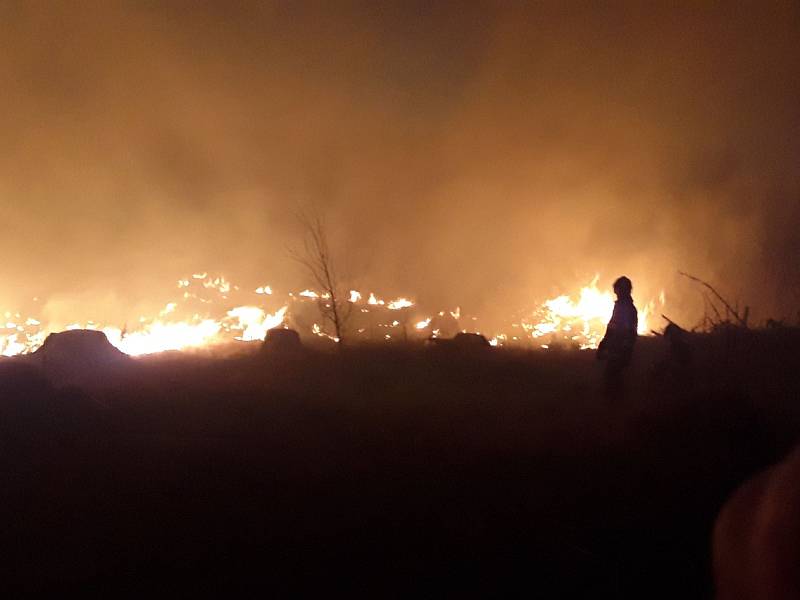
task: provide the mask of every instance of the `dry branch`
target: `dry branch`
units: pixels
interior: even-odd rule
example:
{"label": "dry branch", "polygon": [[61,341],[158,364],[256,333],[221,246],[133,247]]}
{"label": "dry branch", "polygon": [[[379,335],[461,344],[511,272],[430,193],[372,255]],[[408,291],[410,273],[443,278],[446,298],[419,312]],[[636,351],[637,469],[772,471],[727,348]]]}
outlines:
{"label": "dry branch", "polygon": [[[723,305],[729,314],[733,315],[738,323],[743,327],[747,327],[747,319],[741,317],[738,313],[724,297],[712,286],[708,283],[694,276],[684,272],[678,271],[679,274],[707,288]],[[711,305],[720,320],[721,318],[719,312],[712,301]]]}

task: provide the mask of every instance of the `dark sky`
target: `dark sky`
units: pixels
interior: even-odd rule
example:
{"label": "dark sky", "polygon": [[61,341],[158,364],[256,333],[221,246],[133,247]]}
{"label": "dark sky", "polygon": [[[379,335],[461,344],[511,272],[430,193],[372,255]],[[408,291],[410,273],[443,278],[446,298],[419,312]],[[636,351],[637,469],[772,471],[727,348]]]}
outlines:
{"label": "dark sky", "polygon": [[248,285],[304,286],[306,282],[285,251],[299,236],[291,214],[298,205],[315,204],[326,214],[334,240],[358,284],[387,293],[408,293],[433,305],[464,305],[475,311],[509,312],[537,298],[572,289],[599,272],[607,286],[617,274],[628,273],[641,297],[664,289],[681,317],[696,309],[697,291],[674,276],[678,269],[694,272],[765,316],[795,314],[800,305],[800,6],[796,3],[730,3],[710,8],[691,1],[667,10],[644,2],[581,3],[379,2],[103,2],[0,2],[0,211],[3,221],[0,305],[18,303],[33,294],[91,303],[136,306],[192,270],[219,271]]}

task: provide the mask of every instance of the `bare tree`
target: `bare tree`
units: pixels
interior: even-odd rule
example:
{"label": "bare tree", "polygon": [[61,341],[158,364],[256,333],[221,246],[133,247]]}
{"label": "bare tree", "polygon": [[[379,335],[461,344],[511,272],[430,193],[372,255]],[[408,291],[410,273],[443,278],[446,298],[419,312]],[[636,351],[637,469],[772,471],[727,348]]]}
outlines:
{"label": "bare tree", "polygon": [[342,345],[347,333],[346,329],[354,304],[349,302],[347,291],[343,286],[334,256],[330,249],[325,220],[317,210],[301,210],[295,213],[304,235],[302,250],[290,250],[290,256],[301,265],[319,290],[320,297],[316,299],[323,322],[333,329],[335,339]]}

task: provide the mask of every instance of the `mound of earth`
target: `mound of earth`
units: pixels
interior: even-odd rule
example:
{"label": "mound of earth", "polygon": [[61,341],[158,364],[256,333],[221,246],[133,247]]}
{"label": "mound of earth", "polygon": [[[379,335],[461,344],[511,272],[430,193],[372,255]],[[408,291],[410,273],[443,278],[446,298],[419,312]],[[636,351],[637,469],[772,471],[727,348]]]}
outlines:
{"label": "mound of earth", "polygon": [[32,356],[39,364],[48,380],[57,384],[73,383],[91,378],[101,378],[105,369],[125,363],[130,358],[111,344],[103,332],[91,330],[72,330],[50,334],[42,346]]}
{"label": "mound of earth", "polygon": [[283,352],[294,352],[302,349],[302,344],[298,332],[292,329],[280,328],[274,328],[267,331],[263,347],[265,350]]}
{"label": "mound of earth", "polygon": [[434,347],[447,348],[462,351],[470,351],[478,349],[486,349],[491,348],[491,345],[485,336],[481,334],[473,333],[459,332],[452,338],[432,337],[427,339],[427,345]]}
{"label": "mound of earth", "polygon": [[481,334],[474,333],[458,332],[453,339],[453,343],[456,347],[465,349],[480,348],[489,348],[490,344],[485,336]]}

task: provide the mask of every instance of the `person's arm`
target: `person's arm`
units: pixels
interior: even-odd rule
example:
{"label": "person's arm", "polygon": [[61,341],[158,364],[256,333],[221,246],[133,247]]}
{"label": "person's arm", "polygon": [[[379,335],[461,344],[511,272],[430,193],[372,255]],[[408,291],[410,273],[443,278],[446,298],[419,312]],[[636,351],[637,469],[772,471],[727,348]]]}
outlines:
{"label": "person's arm", "polygon": [[619,311],[618,304],[615,303],[612,315],[607,326],[605,334],[603,338],[600,342],[597,349],[596,358],[599,360],[606,360],[608,353],[608,343],[609,338],[615,335],[615,330],[617,329],[619,320]]}

